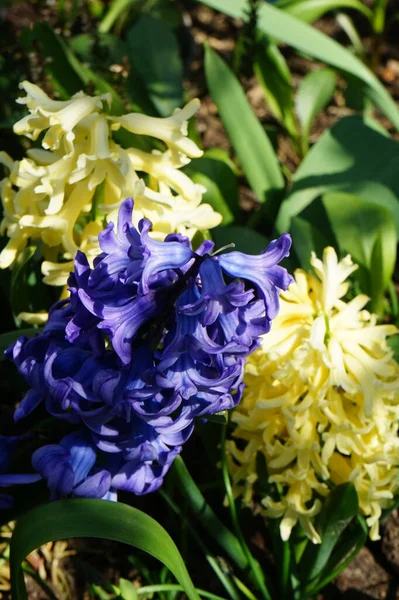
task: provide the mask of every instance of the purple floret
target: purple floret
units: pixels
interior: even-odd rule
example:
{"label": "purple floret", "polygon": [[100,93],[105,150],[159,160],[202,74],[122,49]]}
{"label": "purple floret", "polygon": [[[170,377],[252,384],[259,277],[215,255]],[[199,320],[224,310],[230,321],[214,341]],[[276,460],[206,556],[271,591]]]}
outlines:
{"label": "purple floret", "polygon": [[[91,268],[85,254],[78,252],[69,281],[70,298],[53,306],[43,332],[32,338],[22,337],[5,352],[24,377],[30,388],[15,412],[14,419],[19,422],[42,406],[49,415],[64,422],[69,433],[55,443],[41,444],[32,454],[33,475],[0,475],[0,484],[21,483],[40,478],[46,481],[53,499],[68,496],[95,497],[116,500],[119,489],[141,495],[156,490],[193,430],[196,418],[204,418],[237,405],[241,397],[245,357],[259,345],[260,336],[268,332],[279,308],[279,292],[287,288],[293,278],[278,263],[288,254],[291,242],[288,233],[270,243],[261,255],[253,256],[237,252],[212,256],[213,243],[207,240],[195,252],[187,238],[179,234],[168,235],[162,243],[151,238],[151,222],[143,218],[137,229],[132,223],[133,200],[127,199],[120,207],[117,227],[110,223],[98,237],[102,251]],[[7,507],[9,499],[3,494],[0,503]]]}

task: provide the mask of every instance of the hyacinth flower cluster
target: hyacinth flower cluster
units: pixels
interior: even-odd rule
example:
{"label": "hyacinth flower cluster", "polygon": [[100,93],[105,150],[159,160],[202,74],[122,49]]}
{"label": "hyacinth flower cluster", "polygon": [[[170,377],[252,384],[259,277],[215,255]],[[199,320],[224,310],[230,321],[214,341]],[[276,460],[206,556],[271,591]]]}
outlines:
{"label": "hyacinth flower cluster", "polygon": [[15,420],[20,421],[43,405],[48,415],[65,423],[66,435],[55,443],[40,445],[32,455],[33,474],[2,473],[0,482],[2,486],[45,479],[54,499],[70,495],[115,499],[120,489],[142,495],[156,490],[192,432],[196,418],[204,418],[235,406],[240,401],[245,357],[258,346],[260,336],[268,332],[279,308],[279,295],[293,279],[278,263],[288,254],[291,242],[288,233],[273,241],[261,255],[247,255],[240,252],[213,253],[213,243],[207,240],[194,252],[188,238],[178,233],[169,235],[161,242],[150,237],[151,223],[142,218],[137,229],[132,222],[133,200],[122,202],[116,227],[111,222],[99,236],[100,253],[91,267],[87,256],[79,250],[69,282],[70,298],[57,303],[52,309],[43,332],[32,338],[22,337],[6,352],[31,388],[15,411]]}
{"label": "hyacinth flower cluster", "polygon": [[[295,283],[281,295],[280,311],[269,334],[263,338],[261,346],[248,359],[245,378],[246,386],[243,400],[232,416],[237,426],[233,435],[241,443],[230,442],[230,464],[236,496],[242,495],[246,504],[254,497],[254,487],[257,480],[256,458],[258,453],[265,457],[271,493],[262,498],[263,510],[268,517],[281,519],[280,530],[283,539],[288,540],[294,526],[299,522],[310,539],[317,544],[321,541],[313,522],[332,486],[351,481],[356,488],[361,512],[365,515],[372,541],[379,538],[379,521],[383,510],[390,507],[399,490],[399,368],[387,343],[387,337],[399,332],[393,325],[377,324],[377,317],[364,309],[369,299],[361,294],[348,301],[343,300],[349,289],[348,277],[356,268],[349,255],[339,262],[334,248],[325,248],[322,261],[313,255],[311,261],[314,272],[295,271]],[[277,500],[272,491],[274,483],[281,489],[281,498]]]}
{"label": "hyacinth flower cluster", "polygon": [[[1,229],[10,239],[0,255],[0,269],[11,266],[27,244],[41,242],[45,260],[42,267],[45,283],[52,285],[65,285],[77,251],[83,250],[91,262],[99,254],[98,235],[108,220],[116,219],[120,203],[133,192],[135,199],[135,225],[144,217],[151,219],[153,226],[153,237],[162,240],[169,233],[181,232],[191,238],[198,231],[207,230],[221,223],[221,217],[209,204],[201,204],[203,189],[180,170],[193,158],[198,158],[203,153],[187,135],[187,120],[199,109],[199,100],[193,100],[185,107],[166,118],[158,118],[132,112],[118,117],[112,114],[112,103],[110,94],[90,96],[80,92],[67,101],[52,100],[41,88],[25,80],[20,86],[27,94],[16,101],[28,107],[29,113],[14,125],[14,132],[35,141],[41,136],[41,148],[33,147],[28,150],[25,158],[17,162],[4,152],[0,152],[0,161],[9,171],[9,175],[0,182],[0,194],[4,213]],[[131,137],[122,145],[115,140],[119,129],[124,130],[125,137],[133,133],[135,142],[155,138],[163,149],[150,152],[129,145]]]}

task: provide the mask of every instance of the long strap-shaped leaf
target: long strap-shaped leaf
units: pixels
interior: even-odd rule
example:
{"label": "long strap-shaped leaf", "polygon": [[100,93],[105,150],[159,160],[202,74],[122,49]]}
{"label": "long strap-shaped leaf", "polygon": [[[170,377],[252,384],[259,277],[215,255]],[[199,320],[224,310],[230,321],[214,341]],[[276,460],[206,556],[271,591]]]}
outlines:
{"label": "long strap-shaped leaf", "polygon": [[124,504],[92,499],[64,500],[32,509],[18,520],[12,539],[10,549],[10,559],[12,594],[13,600],[23,600],[27,598],[21,564],[28,554],[45,543],[71,537],[83,537],[104,538],[128,544],[150,554],[158,559],[169,568],[183,588],[190,600],[200,600],[194,587],[178,549],[169,535],[159,523],[145,513]]}
{"label": "long strap-shaped leaf", "polygon": [[179,483],[180,492],[189,502],[190,507],[207,531],[217,542],[237,565],[241,569],[247,568],[248,564],[248,560],[240,545],[238,540],[216,515],[206,501],[200,490],[191,476],[182,458],[179,456],[174,460],[173,470]]}
{"label": "long strap-shaped leaf", "polygon": [[278,163],[278,159],[271,143],[265,131],[253,111],[237,78],[220,57],[207,45],[205,51],[205,70],[208,87],[239,159],[241,165],[260,203],[275,204],[274,200],[281,199],[282,191],[284,187],[284,180]]}
{"label": "long strap-shaped leaf", "polygon": [[[258,25],[260,29],[270,36],[295,48],[338,69],[358,78],[366,85],[369,97],[390,120],[399,131],[399,111],[395,103],[387,91],[370,70],[359,60],[341,45],[319,31],[282,10],[264,2],[260,4],[259,12]],[[236,18],[243,18],[247,4],[246,0],[197,0],[202,3]]]}

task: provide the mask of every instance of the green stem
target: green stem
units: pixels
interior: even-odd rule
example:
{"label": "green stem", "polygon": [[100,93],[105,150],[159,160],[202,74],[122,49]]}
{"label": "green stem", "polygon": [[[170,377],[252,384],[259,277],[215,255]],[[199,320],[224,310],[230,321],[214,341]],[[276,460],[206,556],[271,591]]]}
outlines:
{"label": "green stem", "polygon": [[248,599],[249,600],[257,600],[253,593],[249,590],[247,586],[235,576],[233,576],[233,579],[236,584],[238,588]]}
{"label": "green stem", "polygon": [[165,501],[170,507],[185,523],[190,531],[193,538],[196,542],[203,552],[209,564],[232,599],[233,600],[241,600],[241,597],[229,578],[222,570],[217,561],[212,555],[203,541],[200,537],[191,523],[178,506],[173,501],[165,491],[161,489],[158,492]]}
{"label": "green stem", "polygon": [[58,3],[58,14],[60,22],[63,23],[65,19],[65,0],[59,0]]}
{"label": "green stem", "polygon": [[373,11],[372,25],[374,34],[372,41],[372,46],[370,64],[370,69],[375,72],[380,62],[381,46],[385,25],[386,11],[388,0],[376,0]]}
{"label": "green stem", "polygon": [[111,4],[108,11],[100,23],[97,30],[101,33],[108,33],[114,24],[117,20],[129,7],[137,2],[137,0],[114,0]]}
{"label": "green stem", "polygon": [[290,577],[291,555],[291,550],[289,544],[290,543],[286,541],[282,542],[283,552],[281,564],[281,600],[288,600],[288,594]]}
{"label": "green stem", "polygon": [[252,555],[247,545],[239,524],[235,502],[233,495],[226,459],[226,450],[225,452],[226,439],[227,425],[222,426],[221,449],[221,453],[222,473],[233,526],[237,537],[246,556],[254,579],[265,600],[272,600],[272,597],[266,586],[264,574],[263,574],[259,564]]}
{"label": "green stem", "polygon": [[373,15],[372,24],[374,32],[377,36],[381,36],[384,31],[385,26],[387,3],[388,5],[388,0],[376,0],[373,11]]}
{"label": "green stem", "polygon": [[207,503],[202,493],[191,476],[182,458],[180,456],[175,459],[173,467],[173,471],[179,482],[179,490],[188,501],[190,508],[206,529],[209,534],[223,549],[226,553],[236,564],[239,569],[244,570],[248,565],[248,560],[237,539],[215,514],[212,509]]}
{"label": "green stem", "polygon": [[280,528],[280,520],[272,519],[268,523],[268,529],[271,541],[273,556],[278,557],[277,564],[280,594],[279,600],[292,600],[292,587],[291,583],[292,569],[293,565],[291,560],[292,554],[290,543],[281,539]]}
{"label": "green stem", "polygon": [[349,39],[357,56],[363,61],[365,57],[365,49],[361,38],[354,24],[352,19],[345,13],[338,13],[336,16],[336,20],[345,33]]}
{"label": "green stem", "polygon": [[[138,596],[145,594],[152,594],[157,592],[168,591],[184,592],[184,588],[177,584],[155,584],[141,587],[136,590]],[[211,600],[227,600],[224,598],[219,596],[198,588],[196,588],[197,593],[204,598],[208,598]]]}

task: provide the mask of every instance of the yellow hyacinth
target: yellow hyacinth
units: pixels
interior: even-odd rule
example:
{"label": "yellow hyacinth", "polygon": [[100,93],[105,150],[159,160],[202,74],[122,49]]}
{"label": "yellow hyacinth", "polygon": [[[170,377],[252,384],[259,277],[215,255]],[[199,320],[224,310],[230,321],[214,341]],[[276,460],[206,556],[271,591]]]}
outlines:
{"label": "yellow hyacinth", "polygon": [[[14,131],[35,141],[43,133],[42,148],[33,148],[27,151],[27,157],[15,162],[5,153],[0,153],[0,161],[11,172],[0,184],[0,195],[5,209],[1,229],[10,239],[0,256],[0,269],[11,265],[30,240],[42,240],[45,259],[43,266],[44,281],[51,285],[64,285],[72,266],[72,261],[78,249],[84,250],[88,256],[94,258],[99,252],[97,236],[107,221],[115,219],[119,204],[127,197],[135,197],[134,219],[136,224],[144,215],[153,221],[153,235],[162,239],[169,233],[180,232],[192,237],[198,230],[207,230],[221,223],[221,216],[209,205],[201,203],[203,188],[195,184],[180,169],[193,158],[201,156],[202,152],[187,136],[187,121],[199,108],[199,100],[193,100],[184,108],[167,118],[156,118],[134,113],[118,117],[112,115],[111,98],[109,94],[92,97],[80,92],[67,101],[52,100],[37,86],[26,81],[20,85],[27,95],[17,101],[27,106],[29,114],[14,125]],[[123,148],[112,137],[114,131],[121,127],[137,135],[152,136],[165,144],[165,151],[145,152],[136,148]]]}
{"label": "yellow hyacinth", "polygon": [[256,457],[260,452],[266,460],[269,484],[277,484],[282,493],[279,501],[269,496],[262,499],[265,514],[272,518],[281,518],[280,530],[282,539],[287,540],[298,521],[314,544],[320,542],[320,537],[314,526],[313,518],[319,511],[332,485],[352,481],[357,490],[360,509],[367,519],[371,540],[379,539],[379,520],[382,510],[389,507],[399,490],[399,369],[385,338],[398,332],[394,325],[376,325],[376,316],[364,309],[369,298],[361,294],[348,301],[342,300],[349,288],[348,277],[356,268],[349,255],[339,262],[334,249],[329,247],[324,250],[322,262],[313,254],[311,262],[315,274],[297,270],[294,283],[281,296],[280,313],[273,323],[271,332],[264,336],[261,347],[247,361],[244,398],[232,416],[236,426],[234,437],[247,443],[229,442],[231,472],[236,495],[242,495],[247,504],[252,498],[256,476]]}

